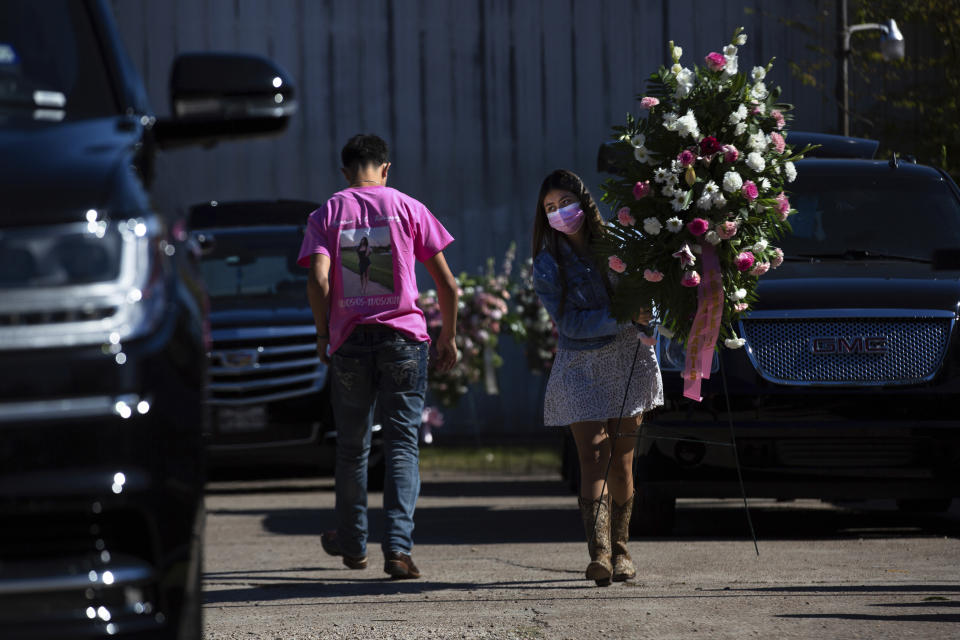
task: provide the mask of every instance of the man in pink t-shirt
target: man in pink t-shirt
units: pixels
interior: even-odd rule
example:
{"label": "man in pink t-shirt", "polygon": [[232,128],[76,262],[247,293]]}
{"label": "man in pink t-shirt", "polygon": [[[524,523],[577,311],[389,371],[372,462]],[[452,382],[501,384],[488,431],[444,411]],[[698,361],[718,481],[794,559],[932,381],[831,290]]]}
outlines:
{"label": "man in pink t-shirt", "polygon": [[341,556],[346,567],[363,570],[367,565],[367,468],[374,402],[378,406],[383,432],[386,470],[383,501],[386,520],[382,548],[385,559],[384,571],[394,578],[417,578],[421,576],[411,557],[413,516],[420,487],[418,437],[427,384],[427,366],[430,338],[423,313],[417,305],[416,261],[423,262],[436,285],[442,318],[442,329],[436,341],[436,367],[448,371],[458,358],[455,340],[458,287],[441,251],[454,239],[421,202],[385,185],[390,167],[387,143],[375,135],[356,135],[341,150],[342,170],[349,187],[334,194],[324,206],[310,214],[298,259],[300,265],[309,268],[308,295],[317,328],[317,347],[320,358],[330,365],[332,402],[337,433],[336,494],[337,529],[323,532],[320,543],[328,554]]}

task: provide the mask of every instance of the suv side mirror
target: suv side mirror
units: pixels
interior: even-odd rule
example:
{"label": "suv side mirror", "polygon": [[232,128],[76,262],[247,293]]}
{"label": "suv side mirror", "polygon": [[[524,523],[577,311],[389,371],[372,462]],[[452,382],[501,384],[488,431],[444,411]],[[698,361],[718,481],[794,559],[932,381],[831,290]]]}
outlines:
{"label": "suv side mirror", "polygon": [[154,128],[158,146],[167,148],[196,144],[212,145],[221,140],[275,134],[283,131],[297,108],[292,80],[284,70],[269,59],[257,55],[214,53],[191,53],[178,56],[172,69],[170,82],[172,118],[157,121]]}

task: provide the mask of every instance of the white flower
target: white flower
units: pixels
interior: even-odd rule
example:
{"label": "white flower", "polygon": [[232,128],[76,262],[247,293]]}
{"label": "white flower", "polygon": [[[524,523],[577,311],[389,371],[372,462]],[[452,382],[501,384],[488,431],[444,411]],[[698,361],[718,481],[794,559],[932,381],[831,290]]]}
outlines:
{"label": "white flower", "polygon": [[760,82],[765,78],[766,72],[765,67],[755,66],[751,72],[751,77],[755,83]]}
{"label": "white flower", "polygon": [[680,72],[676,74],[676,78],[678,85],[675,93],[675,97],[680,98],[686,97],[691,91],[694,85],[695,75],[689,68],[683,68]]}
{"label": "white flower", "polygon": [[768,246],[768,243],[766,239],[761,239],[753,245],[752,250],[755,252],[762,252],[766,250]]}
{"label": "white flower", "polygon": [[667,197],[671,197],[675,194],[675,189],[673,185],[668,182],[661,190],[662,195]]}
{"label": "white flower", "polygon": [[751,150],[760,151],[766,150],[768,142],[766,136],[761,132],[749,135],[747,145]]}
{"label": "white flower", "polygon": [[729,44],[724,47],[723,52],[725,56],[735,56],[737,52],[737,47],[732,44]]}
{"label": "white flower", "polygon": [[797,172],[795,166],[793,162],[786,162],[784,166],[785,176],[788,182],[793,182],[797,176]]}
{"label": "white flower", "polygon": [[741,103],[735,111],[731,113],[729,119],[729,124],[736,124],[742,121],[747,117],[748,113],[746,105]]}
{"label": "white flower", "polygon": [[658,184],[662,184],[666,182],[667,176],[669,175],[668,170],[662,167],[658,167],[654,172],[654,181]]}
{"label": "white flower", "polygon": [[735,127],[734,132],[736,136],[739,136],[746,132],[747,126],[745,122],[738,122]]}
{"label": "white flower", "polygon": [[728,296],[732,301],[738,301],[742,300],[746,297],[747,293],[746,289],[740,288],[729,293]]}
{"label": "white flower", "polygon": [[672,58],[674,59],[678,59],[682,56],[683,50],[680,46],[674,45],[672,53]]}
{"label": "white flower", "polygon": [[675,127],[678,116],[675,112],[667,112],[663,117],[663,124],[666,129],[670,131],[675,130]]}
{"label": "white flower", "polygon": [[671,72],[675,75],[679,74],[681,72],[682,68],[681,64],[676,63],[671,66]]}
{"label": "white flower", "polygon": [[757,82],[751,89],[751,96],[755,99],[759,100],[763,100],[767,98],[768,92],[765,83],[761,82]]}
{"label": "white flower", "polygon": [[724,75],[728,77],[735,75],[738,71],[738,56],[734,55],[725,55],[726,63],[723,70]]}
{"label": "white flower", "polygon": [[642,164],[646,164],[650,159],[648,151],[644,146],[635,147],[634,154],[636,161]]}
{"label": "white flower", "polygon": [[655,217],[650,217],[643,220],[643,227],[644,231],[650,235],[658,235],[662,229],[662,225],[660,221]]}
{"label": "white flower", "polygon": [[700,133],[696,118],[692,110],[688,110],[686,114],[677,120],[677,132],[682,136],[689,136],[695,139],[700,139]]}
{"label": "white flower", "polygon": [[722,209],[725,205],[727,201],[723,194],[719,192],[713,196],[713,203],[714,207],[718,209]]}
{"label": "white flower", "polygon": [[671,205],[674,211],[679,212],[687,209],[689,205],[686,202],[686,191],[679,189],[675,191],[675,192],[671,201]]}
{"label": "white flower", "polygon": [[705,241],[712,245],[716,245],[720,243],[721,239],[715,230],[711,230],[706,233],[704,237]]}
{"label": "white flower", "polygon": [[705,193],[698,198],[697,203],[697,208],[704,210],[709,210],[712,206],[712,199],[710,195]]}
{"label": "white flower", "polygon": [[719,187],[715,182],[711,180],[704,185],[703,190],[704,194],[710,195],[711,197],[718,193],[719,193]]}
{"label": "white flower", "polygon": [[756,151],[748,153],[746,160],[747,166],[757,172],[762,172],[766,165],[763,155]]}
{"label": "white flower", "polygon": [[645,144],[645,136],[642,134],[637,134],[632,137],[630,141],[632,146],[636,148],[643,147]]}
{"label": "white flower", "polygon": [[747,41],[747,35],[744,33],[740,33],[734,40],[734,44],[741,46],[745,45]]}
{"label": "white flower", "polygon": [[772,187],[772,185],[768,178],[765,177],[760,180],[760,186],[761,190],[765,191],[769,191]]}
{"label": "white flower", "polygon": [[673,233],[679,233],[683,228],[683,224],[681,220],[677,217],[670,217],[666,222],[666,226],[668,230]]}
{"label": "white flower", "polygon": [[765,112],[765,105],[762,103],[757,103],[759,104],[754,105],[754,111],[756,111],[759,115],[763,115]]}
{"label": "white flower", "polygon": [[678,159],[675,159],[671,161],[670,169],[671,173],[667,180],[668,184],[676,185],[677,181],[677,174],[684,170]]}
{"label": "white flower", "polygon": [[735,338],[731,339],[726,339],[723,344],[729,349],[737,349],[742,348],[745,344],[745,339],[741,338]]}
{"label": "white flower", "polygon": [[723,189],[730,193],[734,193],[740,190],[743,184],[741,176],[734,171],[729,171],[724,174],[723,183]]}

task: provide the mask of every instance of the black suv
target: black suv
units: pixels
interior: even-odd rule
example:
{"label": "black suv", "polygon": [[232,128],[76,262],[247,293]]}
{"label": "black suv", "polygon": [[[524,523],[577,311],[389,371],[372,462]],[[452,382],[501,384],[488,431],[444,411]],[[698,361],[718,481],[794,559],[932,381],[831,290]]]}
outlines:
{"label": "black suv", "polygon": [[[667,533],[673,527],[676,497],[739,497],[735,460],[738,454],[748,497],[844,499],[894,498],[904,510],[943,511],[960,492],[960,378],[960,270],[934,270],[934,250],[960,248],[960,190],[944,171],[907,162],[873,160],[876,142],[796,133],[790,136],[791,144],[824,143],[817,155],[857,157],[814,157],[798,163],[798,180],[790,185],[793,234],[781,240],[787,262],[760,278],[757,303],[735,328],[747,344],[740,350],[721,349],[699,404],[683,398],[680,374],[684,357],[682,348],[662,338],[657,351],[663,373],[666,405],[648,418],[636,456],[637,502],[633,526],[638,533]],[[736,450],[729,445],[733,420]]]}
{"label": "black suv", "polygon": [[207,389],[206,298],[184,222],[156,210],[151,198],[156,149],[281,131],[295,108],[290,78],[263,58],[220,54],[190,54],[177,58],[171,78],[173,119],[155,119],[140,80],[124,52],[106,1],[6,0],[0,4],[0,342],[0,631],[2,638],[200,637],[201,536],[204,522],[202,433]]}

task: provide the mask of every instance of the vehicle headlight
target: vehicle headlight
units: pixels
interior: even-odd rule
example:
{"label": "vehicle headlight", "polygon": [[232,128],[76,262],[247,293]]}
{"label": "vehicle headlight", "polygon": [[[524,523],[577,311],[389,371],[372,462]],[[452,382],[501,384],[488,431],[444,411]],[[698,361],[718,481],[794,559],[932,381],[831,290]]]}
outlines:
{"label": "vehicle headlight", "polygon": [[159,222],[153,216],[110,221],[102,219],[96,211],[90,210],[86,222],[43,227],[14,228],[0,231],[0,350],[93,344],[117,344],[144,334],[155,325],[163,308],[163,260],[161,248],[163,235]]}

